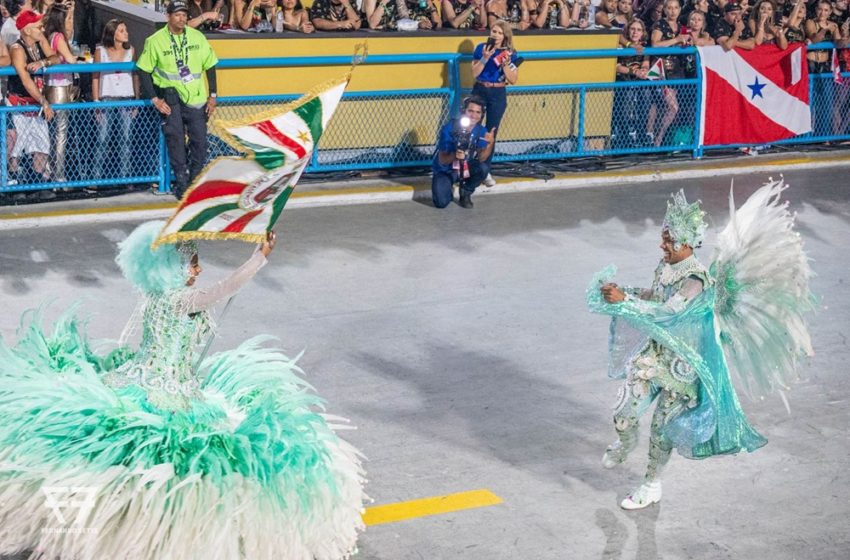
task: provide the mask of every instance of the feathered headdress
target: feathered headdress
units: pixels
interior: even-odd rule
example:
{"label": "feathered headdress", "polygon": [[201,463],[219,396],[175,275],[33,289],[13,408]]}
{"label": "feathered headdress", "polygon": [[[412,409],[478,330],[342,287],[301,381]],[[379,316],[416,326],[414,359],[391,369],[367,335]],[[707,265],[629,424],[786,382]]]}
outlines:
{"label": "feathered headdress", "polygon": [[705,219],[706,213],[702,210],[700,201],[691,204],[687,202],[683,189],[673,194],[667,204],[667,209],[662,228],[668,231],[673,239],[677,249],[682,245],[687,245],[693,248],[699,247],[703,241],[707,226]]}
{"label": "feathered headdress", "polygon": [[164,244],[155,249],[151,247],[165,224],[165,221],[150,221],[140,225],[120,244],[116,262],[124,275],[131,283],[146,294],[161,293],[184,286],[189,276],[188,265],[191,256],[197,252],[196,244],[189,242],[177,244]]}

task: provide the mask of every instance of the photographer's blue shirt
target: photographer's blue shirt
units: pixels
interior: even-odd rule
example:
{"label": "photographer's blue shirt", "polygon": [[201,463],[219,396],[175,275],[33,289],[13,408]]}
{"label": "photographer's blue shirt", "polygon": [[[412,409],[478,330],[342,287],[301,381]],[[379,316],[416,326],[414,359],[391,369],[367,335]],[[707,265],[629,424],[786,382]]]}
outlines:
{"label": "photographer's blue shirt", "polygon": [[[504,53],[507,49],[497,49],[486,63],[482,71],[477,78],[478,81],[495,83],[500,82],[505,82],[506,79],[502,70],[501,66],[496,63],[496,59],[500,53]],[[480,60],[483,58],[483,54],[485,43],[482,43],[476,46],[473,55],[473,61]],[[515,64],[518,56],[515,50],[510,53],[511,62]]]}
{"label": "photographer's blue shirt", "polygon": [[[454,153],[457,148],[456,140],[453,132],[456,120],[453,120],[443,125],[440,130],[437,141],[436,150],[432,162],[432,170],[436,172],[440,171],[445,172],[452,172],[452,164],[444,165],[439,162],[438,152],[447,152]],[[476,150],[480,150],[488,146],[488,142],[483,136],[488,132],[484,126],[477,124],[473,129],[471,134],[475,141]]]}

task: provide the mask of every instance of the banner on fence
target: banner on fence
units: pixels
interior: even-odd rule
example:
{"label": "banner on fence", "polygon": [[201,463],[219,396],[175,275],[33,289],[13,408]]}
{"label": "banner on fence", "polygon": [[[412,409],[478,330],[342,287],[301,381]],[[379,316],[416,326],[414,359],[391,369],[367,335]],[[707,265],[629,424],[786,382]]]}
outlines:
{"label": "banner on fence", "polygon": [[247,157],[219,157],[209,164],[186,193],[154,244],[172,243],[188,239],[233,239],[260,244],[276,222],[303,172],[310,162],[313,151],[339,103],[350,78],[348,75],[323,85],[292,103],[236,122],[215,122],[215,132],[236,150],[247,153]]}
{"label": "banner on fence", "polygon": [[745,144],[764,144],[806,133],[812,131],[809,92],[809,84],[804,45],[794,46],[783,51],[774,45],[763,45],[751,50],[735,49],[726,53],[721,46],[698,47],[703,73],[701,104],[700,145]]}

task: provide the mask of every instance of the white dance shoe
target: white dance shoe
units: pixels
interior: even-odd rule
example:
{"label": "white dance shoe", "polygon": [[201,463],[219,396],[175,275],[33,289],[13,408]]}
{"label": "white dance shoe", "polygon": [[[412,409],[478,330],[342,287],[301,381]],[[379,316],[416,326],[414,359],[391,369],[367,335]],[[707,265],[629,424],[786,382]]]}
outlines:
{"label": "white dance shoe", "polygon": [[627,510],[633,510],[642,509],[660,501],[662,496],[661,481],[653,481],[655,482],[644,483],[630,495],[621,501],[620,508]]}

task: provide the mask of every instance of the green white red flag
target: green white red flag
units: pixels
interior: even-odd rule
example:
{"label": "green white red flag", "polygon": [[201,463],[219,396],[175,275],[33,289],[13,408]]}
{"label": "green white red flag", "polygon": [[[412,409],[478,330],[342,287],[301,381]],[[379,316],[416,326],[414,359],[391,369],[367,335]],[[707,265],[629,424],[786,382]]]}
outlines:
{"label": "green white red flag", "polygon": [[648,71],[647,78],[649,80],[657,81],[658,80],[666,80],[666,76],[664,68],[663,60],[660,58],[655,61],[655,62]]}
{"label": "green white red flag", "polygon": [[212,127],[234,149],[246,153],[247,157],[220,157],[209,163],[186,193],[154,244],[173,243],[190,239],[234,239],[254,243],[262,242],[281,214],[301,175],[310,162],[313,151],[338,106],[350,78],[349,74],[341,78],[325,84],[286,106],[238,121],[217,121]]}

